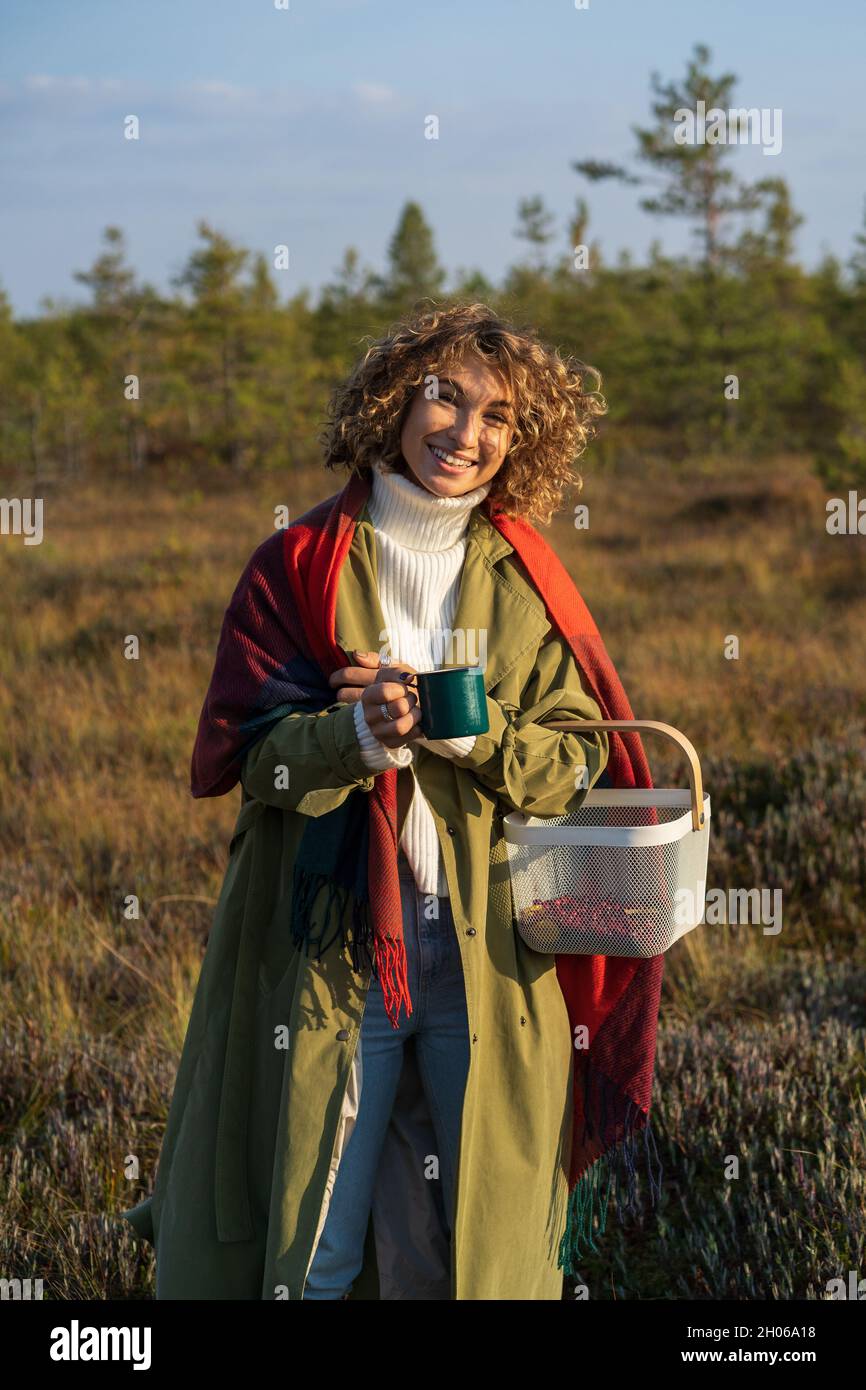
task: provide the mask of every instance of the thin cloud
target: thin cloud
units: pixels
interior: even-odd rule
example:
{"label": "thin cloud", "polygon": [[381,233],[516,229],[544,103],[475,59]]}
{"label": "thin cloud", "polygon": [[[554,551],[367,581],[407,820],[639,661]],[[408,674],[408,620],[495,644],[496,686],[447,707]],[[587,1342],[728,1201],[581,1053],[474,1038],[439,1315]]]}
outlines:
{"label": "thin cloud", "polygon": [[230,99],[237,99],[247,94],[247,89],[241,86],[219,80],[197,80],[188,84],[188,90],[199,94],[220,96]]}
{"label": "thin cloud", "polygon": [[361,102],[366,105],[383,105],[391,103],[395,100],[396,95],[392,89],[382,84],[362,82],[355,84],[353,90]]}
{"label": "thin cloud", "polygon": [[65,95],[72,94],[94,94],[119,91],[124,85],[119,79],[107,78],[91,78],[83,76],[64,77],[48,74],[31,74],[22,79],[24,88],[33,93],[44,93]]}

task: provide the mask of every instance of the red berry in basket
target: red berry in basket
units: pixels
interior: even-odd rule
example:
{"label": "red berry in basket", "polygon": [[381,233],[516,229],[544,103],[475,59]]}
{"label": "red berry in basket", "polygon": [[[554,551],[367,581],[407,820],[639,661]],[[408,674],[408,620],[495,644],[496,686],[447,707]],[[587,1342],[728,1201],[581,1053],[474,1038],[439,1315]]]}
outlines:
{"label": "red berry in basket", "polygon": [[562,927],[583,932],[590,930],[602,938],[609,936],[613,938],[634,937],[642,931],[652,927],[652,919],[645,914],[638,916],[639,908],[626,909],[621,903],[608,899],[577,900],[569,895],[548,900],[533,899],[532,907],[536,909],[546,908],[551,919]]}

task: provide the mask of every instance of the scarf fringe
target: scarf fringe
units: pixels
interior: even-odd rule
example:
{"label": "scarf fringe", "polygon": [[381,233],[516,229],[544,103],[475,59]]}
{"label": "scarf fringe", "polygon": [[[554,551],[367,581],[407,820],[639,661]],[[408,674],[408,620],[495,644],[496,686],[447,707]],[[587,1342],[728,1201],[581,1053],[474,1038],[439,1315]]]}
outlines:
{"label": "scarf fringe", "polygon": [[386,1013],[396,1029],[399,1025],[399,1013],[401,1005],[405,1005],[407,1017],[411,1016],[412,1010],[408,984],[406,951],[403,939],[388,938],[376,942],[378,972],[377,977],[382,988]]}
{"label": "scarf fringe", "polygon": [[[346,887],[336,884],[324,873],[311,873],[296,863],[293,886],[291,934],[295,947],[308,953],[311,947],[317,947],[317,960],[339,937],[341,946],[350,950],[353,969],[358,973],[370,970],[382,988],[386,1013],[395,1029],[399,1026],[400,1006],[405,1006],[407,1018],[412,1012],[408,981],[405,944],[402,939],[388,938],[380,941],[374,934],[369,899],[359,900]],[[325,887],[329,891],[318,933],[313,935],[313,906],[318,895]],[[352,902],[351,923],[347,930],[346,919],[347,904],[350,898]],[[334,923],[333,931],[327,936],[329,926]]]}
{"label": "scarf fringe", "polygon": [[[637,1185],[637,1159],[641,1156],[638,1146],[642,1132],[646,1174],[653,1208],[662,1195],[661,1182],[663,1171],[648,1113],[643,1111],[607,1077],[587,1064],[584,1080],[584,1120],[583,1139],[609,1145],[579,1177],[568,1197],[566,1228],[560,1243],[557,1264],[570,1278],[580,1278],[579,1260],[590,1251],[599,1252],[594,1237],[594,1214],[599,1208],[595,1234],[604,1235],[611,1192],[615,1180],[617,1217],[621,1224],[626,1213],[635,1214],[639,1208]],[[597,1099],[593,1107],[593,1090]],[[611,1125],[614,1133],[607,1135]]]}

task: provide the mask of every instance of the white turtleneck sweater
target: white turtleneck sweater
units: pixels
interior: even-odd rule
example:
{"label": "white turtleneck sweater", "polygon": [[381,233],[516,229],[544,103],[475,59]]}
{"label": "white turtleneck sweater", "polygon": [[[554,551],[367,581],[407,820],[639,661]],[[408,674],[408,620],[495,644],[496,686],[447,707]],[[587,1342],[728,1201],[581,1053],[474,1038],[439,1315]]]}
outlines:
{"label": "white turtleneck sweater", "polygon": [[[368,508],[375,529],[379,595],[395,674],[402,659],[417,671],[430,671],[454,660],[448,649],[466,548],[466,531],[472,509],[481,503],[489,491],[490,481],[459,497],[438,497],[400,473],[385,472],[375,465]],[[437,832],[430,809],[417,781],[399,842],[421,892],[449,897]],[[355,724],[364,763],[376,772],[414,764],[417,743],[391,751],[368,728],[361,699],[354,705]],[[418,740],[443,756],[468,754],[475,743],[475,735],[445,740]]]}

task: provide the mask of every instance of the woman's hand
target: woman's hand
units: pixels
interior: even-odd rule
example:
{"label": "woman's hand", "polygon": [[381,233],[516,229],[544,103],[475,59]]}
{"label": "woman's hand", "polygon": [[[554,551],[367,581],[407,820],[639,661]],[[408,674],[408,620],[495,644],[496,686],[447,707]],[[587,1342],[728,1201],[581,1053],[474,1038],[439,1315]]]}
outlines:
{"label": "woman's hand", "polygon": [[[337,700],[349,703],[362,699],[366,722],[374,736],[387,748],[397,748],[413,742],[422,736],[420,703],[417,690],[411,683],[416,673],[411,665],[395,659],[388,665],[380,665],[379,654],[356,651],[352,653],[358,664],[337,670],[329,675],[329,683],[337,689]],[[386,703],[391,718],[386,720],[381,707]]]}

